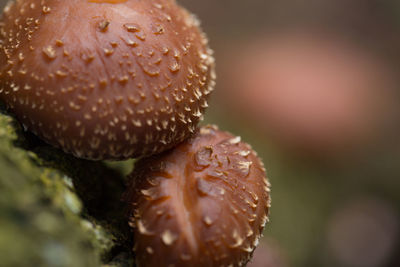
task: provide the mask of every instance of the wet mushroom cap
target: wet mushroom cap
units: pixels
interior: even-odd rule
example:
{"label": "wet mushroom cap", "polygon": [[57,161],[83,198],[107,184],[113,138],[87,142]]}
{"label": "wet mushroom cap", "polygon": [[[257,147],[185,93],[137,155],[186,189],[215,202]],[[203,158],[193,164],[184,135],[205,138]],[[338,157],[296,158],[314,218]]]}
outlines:
{"label": "wet mushroom cap", "polygon": [[9,3],[5,8],[0,25],[0,98],[26,128],[47,142],[79,157],[91,159],[122,159],[158,153],[172,147],[190,136],[195,130],[207,106],[207,99],[214,86],[214,60],[208,47],[206,38],[199,28],[197,19],[173,0],[142,1],[138,0],[117,1],[81,0],[58,1],[54,0],[28,0]]}
{"label": "wet mushroom cap", "polygon": [[137,162],[135,170],[130,176],[131,181],[125,196],[130,208],[130,225],[134,230],[136,259],[138,266],[159,266],[160,262],[165,266],[245,266],[258,242],[266,222],[270,203],[270,186],[266,178],[263,164],[248,144],[241,142],[240,138],[219,130],[212,125],[200,129],[198,134],[170,151]]}

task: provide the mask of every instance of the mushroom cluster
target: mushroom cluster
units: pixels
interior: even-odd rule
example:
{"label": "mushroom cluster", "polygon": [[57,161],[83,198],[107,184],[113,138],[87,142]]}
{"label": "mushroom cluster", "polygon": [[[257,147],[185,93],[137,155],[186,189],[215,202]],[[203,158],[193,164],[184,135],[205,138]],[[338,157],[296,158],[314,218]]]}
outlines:
{"label": "mushroom cluster", "polygon": [[135,165],[124,199],[129,205],[129,224],[133,229],[137,266],[242,266],[247,263],[257,245],[268,217],[270,202],[269,186],[262,163],[250,146],[231,134],[218,130],[216,126],[197,127],[208,104],[208,98],[215,84],[214,61],[211,50],[196,18],[173,0],[68,0],[17,0],[7,5],[0,23],[0,99],[27,130],[35,134],[44,141],[77,157],[93,160],[117,160],[142,157]]}

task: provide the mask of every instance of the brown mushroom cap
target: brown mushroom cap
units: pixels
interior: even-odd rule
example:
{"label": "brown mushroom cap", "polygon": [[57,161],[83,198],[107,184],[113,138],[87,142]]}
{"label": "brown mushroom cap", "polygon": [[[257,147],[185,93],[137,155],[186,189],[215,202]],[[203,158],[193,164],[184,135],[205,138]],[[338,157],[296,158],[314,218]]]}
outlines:
{"label": "brown mushroom cap", "polygon": [[240,137],[235,137],[228,133],[220,131],[215,126],[208,126],[200,129],[198,134],[172,150],[150,158],[140,160],[131,176],[131,183],[125,197],[131,208],[130,225],[134,228],[136,258],[138,266],[242,266],[246,264],[257,244],[266,222],[270,205],[269,186],[262,163],[250,146],[240,141]]}
{"label": "brown mushroom cap", "polygon": [[89,0],[70,0],[66,1],[48,0],[28,0],[13,2],[7,5],[0,25],[0,100],[4,102],[26,128],[47,142],[79,157],[91,159],[121,159],[158,153],[172,147],[190,136],[195,130],[207,105],[207,99],[214,86],[214,62],[207,44],[207,39],[200,30],[196,19],[173,0],[142,1],[138,0],[117,1]]}

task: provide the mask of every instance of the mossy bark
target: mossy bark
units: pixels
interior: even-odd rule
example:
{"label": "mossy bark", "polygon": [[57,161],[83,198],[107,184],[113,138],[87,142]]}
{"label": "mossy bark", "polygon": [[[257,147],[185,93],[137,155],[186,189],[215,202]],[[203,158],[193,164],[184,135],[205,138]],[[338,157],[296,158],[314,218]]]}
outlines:
{"label": "mossy bark", "polygon": [[124,205],[121,199],[124,188],[124,177],[122,171],[108,164],[77,159],[47,145],[34,136],[24,131],[15,119],[6,114],[0,114],[0,266],[75,266],[132,266],[132,261],[130,233],[127,224]]}

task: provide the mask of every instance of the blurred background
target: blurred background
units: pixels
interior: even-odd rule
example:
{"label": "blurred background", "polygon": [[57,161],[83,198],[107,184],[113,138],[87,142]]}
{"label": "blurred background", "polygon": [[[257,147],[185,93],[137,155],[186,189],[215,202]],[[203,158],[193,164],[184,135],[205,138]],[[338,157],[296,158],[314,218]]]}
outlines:
{"label": "blurred background", "polygon": [[[249,267],[319,267],[400,267],[400,147],[399,143],[400,87],[399,75],[400,59],[400,2],[394,0],[177,0],[198,16],[214,50],[217,63],[217,86],[205,123],[214,123],[248,141],[264,160],[272,186],[272,212],[264,236]],[[8,1],[0,0],[2,7]]]}
{"label": "blurred background", "polygon": [[251,267],[309,266],[365,267],[400,267],[400,196],[399,96],[400,36],[400,2],[384,0],[236,0],[180,0],[179,2],[198,16],[214,50],[217,64],[217,87],[205,122],[218,124],[220,128],[239,134],[256,149],[264,160],[272,187],[271,223],[267,226],[262,244],[256,251]]}

